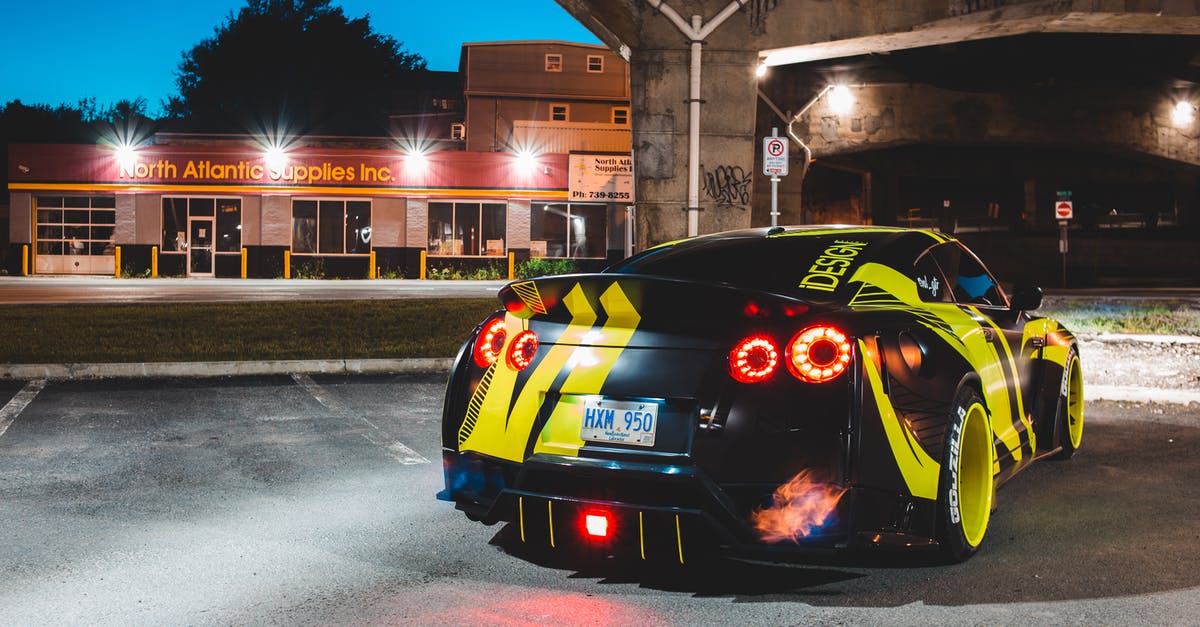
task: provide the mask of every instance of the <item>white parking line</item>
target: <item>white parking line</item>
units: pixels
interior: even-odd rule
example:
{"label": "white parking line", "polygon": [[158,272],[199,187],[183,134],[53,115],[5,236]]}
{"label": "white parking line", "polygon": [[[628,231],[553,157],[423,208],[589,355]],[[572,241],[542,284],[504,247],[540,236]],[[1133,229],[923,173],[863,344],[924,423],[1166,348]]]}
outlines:
{"label": "white parking line", "polygon": [[[336,416],[345,420],[358,420],[366,424],[377,434],[387,436],[385,432],[364,416],[358,415],[353,415],[334,399],[327,395],[322,387],[305,374],[293,374],[292,378],[296,383],[307,391],[316,401]],[[381,438],[377,437],[365,432],[362,437],[381,449],[402,465],[427,464],[429,460],[399,441],[387,442],[387,437]]]}
{"label": "white parking line", "polygon": [[4,435],[8,428],[40,392],[46,384],[46,380],[30,380],[0,411],[0,436]]}

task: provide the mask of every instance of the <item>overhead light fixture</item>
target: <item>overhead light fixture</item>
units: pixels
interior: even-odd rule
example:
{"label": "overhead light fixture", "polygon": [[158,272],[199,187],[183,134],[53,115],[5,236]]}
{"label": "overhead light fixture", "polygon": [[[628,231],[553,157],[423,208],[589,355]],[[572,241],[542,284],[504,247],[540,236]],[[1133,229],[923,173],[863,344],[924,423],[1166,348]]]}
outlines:
{"label": "overhead light fixture", "polygon": [[834,112],[839,115],[847,114],[852,110],[854,103],[853,95],[848,87],[844,85],[837,85],[832,87],[829,96],[829,105]]}
{"label": "overhead light fixture", "polygon": [[1177,102],[1172,111],[1172,120],[1175,125],[1179,127],[1191,126],[1196,116],[1197,106],[1188,100],[1181,100]]}
{"label": "overhead light fixture", "polygon": [[760,62],[757,66],[755,70],[755,74],[757,78],[762,78],[766,75],[768,70],[768,66],[764,62]]}

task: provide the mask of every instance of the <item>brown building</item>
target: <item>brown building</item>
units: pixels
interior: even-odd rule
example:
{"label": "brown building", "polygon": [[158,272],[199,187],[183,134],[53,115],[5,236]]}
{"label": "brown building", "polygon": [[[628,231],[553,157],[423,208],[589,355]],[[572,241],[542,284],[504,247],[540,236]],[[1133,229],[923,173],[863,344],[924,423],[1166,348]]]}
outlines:
{"label": "brown building", "polygon": [[268,150],[265,137],[161,134],[139,146],[9,145],[8,198],[12,207],[6,265],[9,271],[42,274],[159,274],[186,276],[265,277],[318,273],[347,277],[366,277],[373,268],[390,275],[418,276],[421,258],[432,268],[504,267],[505,257],[567,259],[595,268],[626,255],[628,208],[633,202],[627,62],[599,46],[554,42],[465,44],[461,72],[465,84],[465,118],[453,97],[422,95],[420,112],[392,116],[392,138],[289,137],[286,150]]}
{"label": "brown building", "polygon": [[514,152],[561,153],[593,151],[629,153],[631,148],[630,119],[629,64],[604,46],[562,42],[541,42],[509,42],[467,43],[463,45],[460,69],[464,76],[466,150],[477,152],[510,151]]}

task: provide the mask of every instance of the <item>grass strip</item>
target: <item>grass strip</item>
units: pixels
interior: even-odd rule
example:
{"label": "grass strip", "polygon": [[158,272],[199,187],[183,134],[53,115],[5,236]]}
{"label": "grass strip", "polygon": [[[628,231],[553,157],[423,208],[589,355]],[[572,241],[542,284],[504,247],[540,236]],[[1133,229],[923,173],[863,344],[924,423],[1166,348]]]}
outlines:
{"label": "grass strip", "polygon": [[473,327],[499,306],[496,299],[417,299],[219,304],[215,303],[34,305],[0,306],[0,363],[97,363],[372,358],[452,357]]}
{"label": "grass strip", "polygon": [[1046,304],[1034,314],[1055,318],[1075,333],[1115,333],[1171,335],[1200,335],[1200,309],[1195,302],[1182,301],[1132,302],[1101,302],[1089,301],[1083,302],[1064,299],[1047,300]]}

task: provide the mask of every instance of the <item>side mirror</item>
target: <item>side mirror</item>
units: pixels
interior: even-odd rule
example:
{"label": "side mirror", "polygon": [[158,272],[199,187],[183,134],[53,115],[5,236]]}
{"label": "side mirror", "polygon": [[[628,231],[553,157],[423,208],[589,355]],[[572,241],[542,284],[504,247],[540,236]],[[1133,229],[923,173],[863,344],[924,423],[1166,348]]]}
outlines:
{"label": "side mirror", "polygon": [[1043,297],[1043,293],[1040,287],[1027,285],[1016,287],[1011,298],[1011,309],[1015,311],[1032,311],[1038,309],[1041,305]]}

